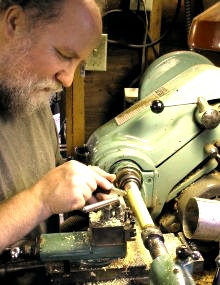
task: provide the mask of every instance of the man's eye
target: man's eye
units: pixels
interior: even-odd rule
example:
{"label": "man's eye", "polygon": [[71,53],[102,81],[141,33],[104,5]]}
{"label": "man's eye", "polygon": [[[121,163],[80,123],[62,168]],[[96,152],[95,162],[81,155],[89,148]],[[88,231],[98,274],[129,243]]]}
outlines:
{"label": "man's eye", "polygon": [[62,54],[62,57],[67,60],[72,60],[73,57],[71,56],[66,55]]}
{"label": "man's eye", "polygon": [[65,54],[62,52],[58,50],[56,50],[57,53],[62,59],[67,60],[72,60],[73,57],[69,55]]}

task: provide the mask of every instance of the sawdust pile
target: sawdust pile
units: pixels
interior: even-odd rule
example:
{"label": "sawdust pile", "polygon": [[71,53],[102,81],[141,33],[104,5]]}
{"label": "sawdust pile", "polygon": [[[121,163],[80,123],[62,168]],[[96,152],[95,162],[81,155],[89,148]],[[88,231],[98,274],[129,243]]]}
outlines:
{"label": "sawdust pile", "polygon": [[193,275],[194,280],[196,284],[197,285],[212,285],[215,273],[214,271],[204,271],[199,274],[197,274]]}

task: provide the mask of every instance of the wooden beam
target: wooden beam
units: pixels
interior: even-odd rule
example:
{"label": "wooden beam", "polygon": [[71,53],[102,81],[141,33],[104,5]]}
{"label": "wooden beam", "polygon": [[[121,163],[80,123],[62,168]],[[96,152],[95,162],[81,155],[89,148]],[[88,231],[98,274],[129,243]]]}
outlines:
{"label": "wooden beam", "polygon": [[[150,12],[149,29],[149,33],[152,39],[152,41],[155,41],[159,39],[161,34],[161,26],[162,8],[162,0],[153,0],[153,2],[152,11]],[[149,65],[154,59],[155,61],[155,54],[151,47],[148,49],[147,50],[147,65]],[[159,42],[156,46],[155,44],[155,49],[159,54],[159,49],[160,47]]]}
{"label": "wooden beam", "polygon": [[84,144],[85,136],[85,101],[84,103],[85,98],[84,77],[84,71],[82,71],[82,65],[79,65],[75,73],[74,80],[72,86],[66,89],[66,133],[67,155],[69,156],[73,155],[73,151],[74,147]]}

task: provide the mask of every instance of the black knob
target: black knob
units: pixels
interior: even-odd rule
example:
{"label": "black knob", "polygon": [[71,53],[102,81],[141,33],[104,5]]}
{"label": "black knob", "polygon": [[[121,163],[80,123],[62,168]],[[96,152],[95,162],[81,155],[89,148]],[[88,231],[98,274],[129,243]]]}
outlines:
{"label": "black knob", "polygon": [[153,113],[157,113],[157,114],[162,112],[164,109],[164,105],[162,101],[160,100],[154,100],[153,102],[152,100],[151,107],[150,105],[151,110]]}

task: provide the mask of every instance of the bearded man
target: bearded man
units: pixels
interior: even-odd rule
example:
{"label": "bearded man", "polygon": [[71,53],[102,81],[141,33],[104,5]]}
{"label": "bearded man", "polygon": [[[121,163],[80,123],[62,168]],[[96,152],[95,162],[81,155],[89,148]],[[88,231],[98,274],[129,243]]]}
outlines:
{"label": "bearded man", "polygon": [[102,28],[102,21],[99,9],[94,0],[0,0],[0,136],[1,140],[0,153],[0,251],[28,234],[35,235],[46,230],[44,221],[54,214],[62,213],[82,208],[86,204],[94,200],[93,193],[99,185],[104,189],[110,189],[115,176],[95,167],[90,167],[73,160],[61,164],[61,159],[56,131],[50,108],[51,95],[72,84],[74,73],[79,63],[89,55],[99,40]]}

